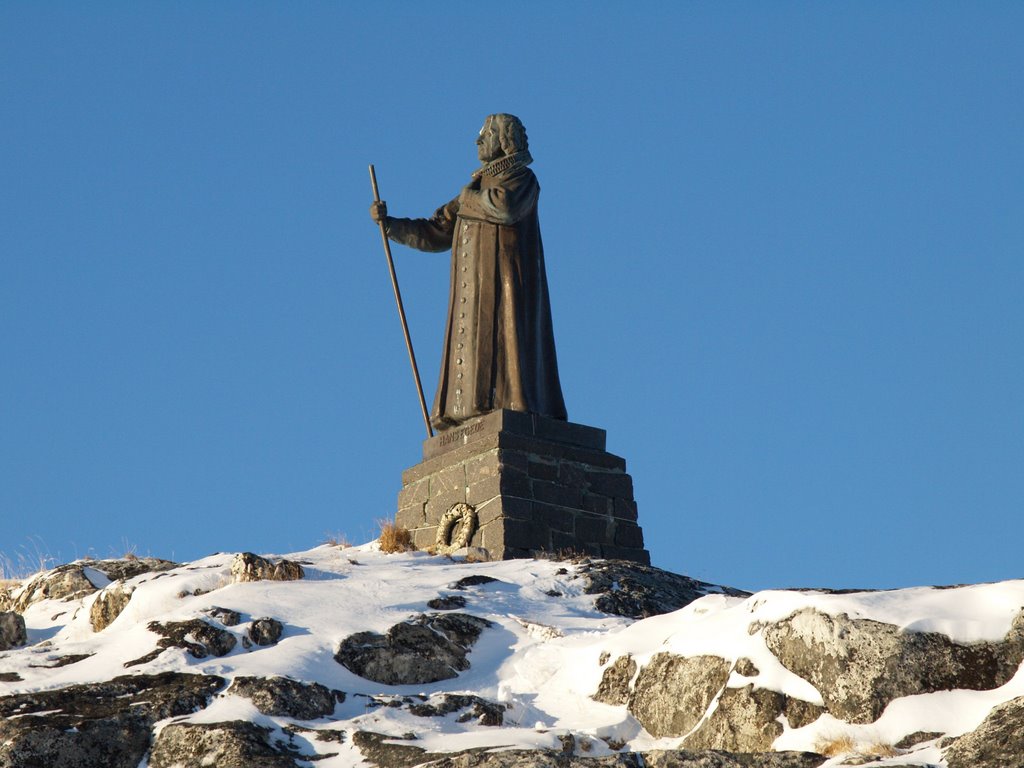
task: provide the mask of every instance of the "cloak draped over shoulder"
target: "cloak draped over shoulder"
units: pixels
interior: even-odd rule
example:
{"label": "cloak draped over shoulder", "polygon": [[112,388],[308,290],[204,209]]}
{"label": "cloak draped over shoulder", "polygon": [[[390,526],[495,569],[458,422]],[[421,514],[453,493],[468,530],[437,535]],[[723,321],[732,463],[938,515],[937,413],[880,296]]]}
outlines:
{"label": "cloak draped over shoulder", "polygon": [[440,430],[500,408],[536,413],[563,420],[567,417],[558,374],[549,298],[537,209],[540,188],[533,171],[520,164],[501,174],[481,174],[454,199],[438,209],[430,219],[386,218],[387,237],[397,242],[424,251],[438,252],[451,248],[451,285],[439,383],[431,415],[432,426]]}

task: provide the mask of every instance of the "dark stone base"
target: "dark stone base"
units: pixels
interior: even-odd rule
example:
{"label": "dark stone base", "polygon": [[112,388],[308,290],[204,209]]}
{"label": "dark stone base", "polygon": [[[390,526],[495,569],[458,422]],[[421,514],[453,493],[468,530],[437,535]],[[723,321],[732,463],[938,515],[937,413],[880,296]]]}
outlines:
{"label": "dark stone base", "polygon": [[468,545],[487,549],[492,559],[532,557],[540,553],[572,553],[650,563],[637,517],[631,478],[626,472],[624,459],[605,452],[605,430],[503,409],[481,417],[424,441],[422,462],[404,472],[396,522],[412,531],[414,543],[422,550],[434,545],[440,518],[457,503],[466,503],[475,509],[478,525]]}

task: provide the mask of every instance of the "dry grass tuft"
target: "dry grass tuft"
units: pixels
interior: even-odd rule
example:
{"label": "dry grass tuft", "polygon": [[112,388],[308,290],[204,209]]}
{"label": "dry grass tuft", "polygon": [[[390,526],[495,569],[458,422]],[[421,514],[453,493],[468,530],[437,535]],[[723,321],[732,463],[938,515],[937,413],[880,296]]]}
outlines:
{"label": "dry grass tuft", "polygon": [[[121,549],[123,553],[120,559],[131,561],[135,561],[139,559],[138,550],[138,546],[127,539],[123,537],[121,541]],[[111,547],[111,557],[117,558],[116,550]]]}
{"label": "dry grass tuft", "polygon": [[820,738],[815,744],[815,752],[826,756],[831,757],[852,753],[855,751],[855,742],[850,736],[842,735],[843,736],[824,737]]}
{"label": "dry grass tuft", "polygon": [[846,735],[820,737],[815,744],[815,751],[830,758],[845,755],[855,755],[861,758],[884,758],[895,757],[905,752],[890,744],[878,741],[870,744],[858,743],[850,736]]}
{"label": "dry grass tuft", "polygon": [[862,752],[867,755],[885,758],[890,757],[895,757],[903,752],[891,744],[876,742],[863,749]]}
{"label": "dry grass tuft", "polygon": [[332,533],[325,533],[325,537],[324,544],[328,546],[344,549],[350,548],[352,545],[345,534],[341,532],[336,532]]}
{"label": "dry grass tuft", "polygon": [[380,550],[385,553],[397,553],[416,549],[412,541],[411,533],[408,529],[398,525],[392,520],[380,520],[379,524],[380,530],[379,542]]}
{"label": "dry grass tuft", "polygon": [[30,538],[28,545],[20,547],[13,557],[0,552],[0,580],[8,581],[21,582],[36,574],[50,570],[56,564],[56,559],[52,557],[39,540]]}

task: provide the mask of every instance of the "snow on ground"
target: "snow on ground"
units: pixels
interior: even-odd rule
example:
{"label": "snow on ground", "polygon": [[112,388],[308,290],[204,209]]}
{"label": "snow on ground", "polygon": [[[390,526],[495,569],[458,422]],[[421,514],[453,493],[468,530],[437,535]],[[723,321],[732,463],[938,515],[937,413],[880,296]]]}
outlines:
{"label": "snow on ground", "polygon": [[[372,544],[344,549],[327,545],[284,556],[304,564],[305,580],[232,584],[230,566],[235,554],[216,554],[166,572],[144,574],[128,581],[137,588],[124,612],[103,632],[92,631],[88,611],[96,595],[69,602],[47,600],[31,606],[25,614],[30,646],[0,654],[0,672],[18,672],[20,682],[0,682],[0,695],[106,680],[118,675],[178,671],[233,677],[282,675],[343,690],[348,696],[331,717],[314,723],[316,728],[375,731],[398,736],[415,732],[417,746],[432,751],[452,751],[476,746],[559,747],[558,736],[569,731],[592,738],[589,755],[610,754],[606,741],[624,742],[633,750],[679,747],[680,739],[653,739],[624,708],[591,700],[601,678],[600,656],[631,654],[641,666],[657,652],[751,659],[760,671],[755,684],[820,704],[822,696],[807,682],[785,669],[749,628],[752,623],[777,621],[804,607],[890,623],[910,631],[941,632],[960,642],[1002,639],[1024,602],[1024,580],[944,589],[924,588],[845,594],[772,590],[744,598],[711,594],[674,613],[638,621],[599,613],[572,564],[543,560],[467,563],[420,553],[385,555]],[[379,631],[428,610],[427,600],[455,593],[468,599],[463,611],[492,621],[470,653],[471,667],[454,679],[426,685],[388,686],[361,679],[333,660],[340,641],[357,631]],[[951,691],[908,697],[893,702],[875,724],[852,726],[825,716],[809,726],[786,730],[774,744],[777,749],[813,750],[819,739],[847,734],[864,743],[893,743],[914,731],[937,731],[955,735],[975,729],[993,705],[1024,694],[1024,672],[996,691]],[[251,619],[273,616],[286,626],[282,638],[275,646],[244,648],[241,642],[226,657],[195,659],[180,649],[168,649],[150,662],[126,669],[123,664],[155,649],[157,636],[147,629],[148,622],[193,619],[215,606],[241,612],[242,624],[227,628],[240,638]],[[369,705],[371,695],[428,695],[435,692],[471,693],[509,705],[503,728],[456,722],[456,717],[416,717],[404,709]],[[280,728],[291,721],[261,715],[246,698],[222,693],[208,707],[187,719],[203,723],[240,719]],[[350,739],[341,744],[310,740],[302,745],[308,752],[338,753],[317,763],[322,768],[356,765],[361,760]],[[901,764],[941,761],[935,747],[898,758]],[[497,580],[458,591],[450,585],[473,573]],[[51,667],[60,657],[88,653],[87,659],[61,667]]]}

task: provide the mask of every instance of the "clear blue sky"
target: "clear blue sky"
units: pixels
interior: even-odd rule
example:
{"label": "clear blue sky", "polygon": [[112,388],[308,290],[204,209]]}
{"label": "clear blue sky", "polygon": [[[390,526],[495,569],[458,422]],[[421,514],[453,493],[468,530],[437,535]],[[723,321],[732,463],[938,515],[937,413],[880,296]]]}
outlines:
{"label": "clear blue sky", "polygon": [[[511,111],[525,120],[543,192],[540,205],[562,379],[571,420],[607,429],[609,450],[627,459],[654,564],[702,579],[750,588],[781,586],[883,587],[1020,578],[1024,520],[1024,5],[1017,3],[558,3],[350,3],[7,3],[0,8],[0,549],[10,558],[39,549],[59,560],[126,551],[188,560],[219,550],[288,551],[313,546],[338,531],[357,544],[375,536],[375,520],[392,514],[402,469],[417,462],[423,432],[377,230],[369,220],[367,163],[373,162],[393,215],[426,215],[456,194],[476,165],[474,138],[486,113]],[[395,257],[429,400],[437,379],[449,257],[395,248]]]}

